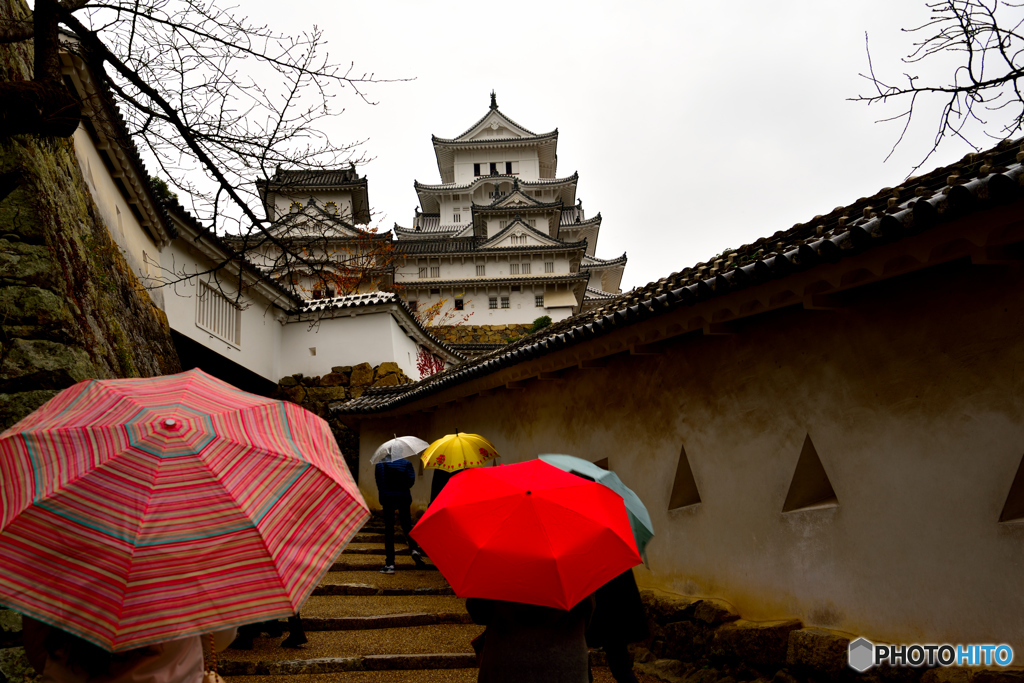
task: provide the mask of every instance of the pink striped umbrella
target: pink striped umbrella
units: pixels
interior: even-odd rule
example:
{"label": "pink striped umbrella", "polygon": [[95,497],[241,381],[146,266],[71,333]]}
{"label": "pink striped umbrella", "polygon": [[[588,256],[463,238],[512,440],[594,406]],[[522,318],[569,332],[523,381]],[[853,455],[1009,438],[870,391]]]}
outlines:
{"label": "pink striped umbrella", "polygon": [[115,651],[295,613],[369,514],[326,422],[301,407],[245,393],[197,369],[181,374],[151,379],[93,380],[76,383],[0,436],[0,603]]}

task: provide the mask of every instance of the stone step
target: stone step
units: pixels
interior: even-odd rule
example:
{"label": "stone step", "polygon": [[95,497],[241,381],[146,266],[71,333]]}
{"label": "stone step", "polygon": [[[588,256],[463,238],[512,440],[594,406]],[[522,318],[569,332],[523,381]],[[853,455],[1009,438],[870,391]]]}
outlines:
{"label": "stone step", "polygon": [[430,595],[454,595],[454,591],[450,587],[428,586],[411,587],[399,586],[392,587],[375,585],[366,583],[338,583],[334,584],[322,584],[314,589],[310,595],[315,596],[407,596]]}
{"label": "stone step", "polygon": [[[479,670],[475,668],[443,669],[368,669],[347,671],[343,680],[347,683],[476,683]],[[297,674],[293,675],[261,675],[256,678],[250,677],[234,679],[228,676],[230,683],[337,683],[339,679],[335,674]],[[594,667],[592,671],[594,676],[594,683],[616,683],[607,667]],[[641,683],[661,683],[660,679],[636,672]],[[369,662],[370,666],[377,665],[380,659],[376,657]]]}
{"label": "stone step", "polygon": [[[342,558],[331,567],[331,572],[359,571],[379,571],[383,564],[383,558],[378,555],[350,555],[346,557],[343,552]],[[410,557],[397,554],[395,568],[400,571],[436,571],[436,567],[428,562],[424,569],[418,569]]]}
{"label": "stone step", "polygon": [[289,682],[293,676],[314,674],[319,675],[364,671],[407,670],[417,670],[472,669],[476,674],[476,659],[473,653],[450,654],[444,653],[432,653],[428,654],[392,654],[349,657],[333,657],[304,660],[256,661],[223,661],[218,665],[219,672],[227,676],[288,676]]}
{"label": "stone step", "polygon": [[[337,683],[341,679],[348,683],[476,683],[478,672],[476,668],[464,668],[460,669],[432,669],[361,670],[346,672],[343,680],[334,674],[267,675],[254,677],[250,676],[243,678],[226,677],[230,683]],[[614,683],[613,679],[609,678],[607,683]],[[594,678],[601,683],[605,681]]]}
{"label": "stone step", "polygon": [[[305,673],[321,673],[348,669],[336,667],[363,667],[362,663],[339,663],[334,660],[349,660],[382,655],[467,655],[468,660],[457,659],[461,666],[475,666],[470,641],[483,631],[482,625],[460,624],[437,624],[414,627],[383,628],[368,630],[339,630],[319,631],[307,630],[308,643],[300,649],[288,649],[279,647],[284,638],[255,638],[253,650],[226,649],[219,658],[219,670],[228,675],[273,675],[288,672],[294,674],[303,673],[300,665],[292,664],[286,669],[273,669],[281,662],[289,661],[306,662],[318,660],[332,660],[324,671],[314,670]],[[433,661],[428,668],[452,668]]]}
{"label": "stone step", "polygon": [[[384,543],[384,536],[383,532],[379,533],[366,533],[364,527],[364,532],[357,533],[351,540],[351,543]],[[404,544],[405,542],[404,536],[396,534],[396,543]]]}
{"label": "stone step", "polygon": [[[451,590],[442,574],[436,571],[402,571],[392,575],[382,574],[368,574],[364,569],[354,571],[347,571],[327,572],[321,581],[321,587],[332,585],[340,585],[344,584],[370,586],[373,590],[353,588],[351,594],[373,594],[374,590],[379,589],[383,591],[394,589],[411,590],[418,588],[429,588],[437,590]],[[376,564],[372,566],[379,570],[381,564]]]}
{"label": "stone step", "polygon": [[[340,630],[361,627],[340,625],[349,622],[341,621],[338,626],[314,626],[313,618],[327,620],[331,623],[339,619],[349,619],[351,624],[357,624],[356,619],[378,619],[395,615],[415,615],[415,620],[424,621],[423,614],[436,616],[440,619],[429,623],[468,623],[464,600],[453,596],[379,596],[311,596],[303,606],[301,612],[306,630]],[[376,622],[370,621],[365,628],[381,628]],[[425,625],[423,624],[401,624],[406,625]]]}

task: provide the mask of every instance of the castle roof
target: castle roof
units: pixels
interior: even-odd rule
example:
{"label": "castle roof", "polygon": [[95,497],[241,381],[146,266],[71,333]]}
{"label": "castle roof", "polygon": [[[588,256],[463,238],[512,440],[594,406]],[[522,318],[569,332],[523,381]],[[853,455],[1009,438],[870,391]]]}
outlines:
{"label": "castle roof", "polygon": [[557,164],[557,129],[545,134],[536,134],[522,126],[503,114],[498,107],[495,95],[492,91],[489,111],[463,133],[454,138],[442,138],[432,135],[432,141],[435,151],[439,172],[443,182],[450,183],[454,180],[454,154],[456,148],[484,148],[530,146],[538,148],[541,176],[554,176]]}
{"label": "castle roof", "polygon": [[465,191],[471,193],[481,184],[506,182],[518,183],[519,189],[550,188],[554,187],[562,190],[557,197],[565,204],[576,204],[575,192],[578,181],[578,172],[574,172],[571,176],[563,178],[545,178],[534,181],[520,180],[518,176],[502,174],[481,176],[466,184],[445,184],[437,185],[425,184],[414,180],[414,188],[419,197],[424,213],[432,213],[439,212],[440,208],[438,196],[449,193]]}
{"label": "castle roof", "polygon": [[368,197],[368,182],[365,176],[360,177],[354,165],[350,164],[347,168],[321,169],[283,169],[278,167],[272,177],[265,181],[257,181],[257,188],[270,216],[268,198],[270,194],[281,194],[287,196],[302,196],[311,191],[321,192],[334,190],[351,192],[353,205],[353,218],[355,223],[368,224],[370,220],[370,213]]}
{"label": "castle roof", "polygon": [[[986,262],[1005,253],[1013,260],[1012,244],[1021,239],[1020,232],[1006,232],[1005,223],[1013,218],[999,207],[1021,198],[1024,181],[1024,146],[1006,141],[985,152],[967,155],[962,161],[904,181],[898,188],[885,187],[878,192],[711,259],[686,268],[561,321],[499,349],[406,387],[399,393],[384,396],[369,390],[360,398],[338,406],[337,412],[353,414],[376,413],[396,408],[466,382],[494,374],[502,370],[673,313],[703,306],[707,302],[778,280],[777,294],[764,304],[756,297],[745,310],[739,304],[733,313],[739,317],[804,303],[799,294],[813,291],[819,281],[811,270],[849,264],[849,270],[836,280],[838,292],[883,280],[897,273],[968,257]],[[946,225],[965,230],[969,223],[956,220],[984,211],[993,217],[991,239],[996,246],[976,246]],[[893,269],[874,271],[857,265],[866,253],[885,249],[892,252]],[[687,324],[678,324],[669,335],[687,333],[693,325],[715,334],[722,325],[696,316]],[[909,254],[897,255],[901,242],[928,244],[923,261]],[[810,295],[809,306],[814,308],[820,296]],[[797,294],[782,284],[791,280]]]}

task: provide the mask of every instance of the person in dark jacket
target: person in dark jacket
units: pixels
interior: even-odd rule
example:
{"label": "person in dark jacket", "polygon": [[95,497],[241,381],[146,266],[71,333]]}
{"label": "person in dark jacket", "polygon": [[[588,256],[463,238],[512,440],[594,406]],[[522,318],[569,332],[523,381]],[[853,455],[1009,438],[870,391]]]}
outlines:
{"label": "person in dark jacket", "polygon": [[588,683],[589,655],[584,634],[594,608],[594,596],[588,596],[570,610],[512,602],[470,597],[466,602],[467,610],[475,623],[486,626],[479,658],[478,683]]}
{"label": "person in dark jacket", "polygon": [[415,482],[416,476],[414,468],[408,460],[402,459],[393,460],[388,456],[375,466],[375,478],[383,511],[385,526],[385,565],[380,571],[385,574],[393,574],[395,569],[394,528],[396,510],[399,515],[399,522],[404,533],[414,561],[417,567],[425,567],[421,552],[415,542],[409,535],[412,527],[410,508],[412,500],[410,490]]}
{"label": "person in dark jacket", "polygon": [[632,570],[628,569],[595,591],[596,607],[586,633],[587,644],[592,647],[600,647],[604,649],[610,670],[617,683],[638,683],[633,671],[632,655],[628,649],[628,644],[641,641],[648,637],[649,632],[646,614]]}

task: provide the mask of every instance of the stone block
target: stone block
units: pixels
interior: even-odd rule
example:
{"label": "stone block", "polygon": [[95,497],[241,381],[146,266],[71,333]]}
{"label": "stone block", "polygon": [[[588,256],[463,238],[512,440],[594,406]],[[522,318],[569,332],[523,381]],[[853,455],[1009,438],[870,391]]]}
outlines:
{"label": "stone block", "polygon": [[333,366],[331,369],[331,373],[340,374],[350,375],[352,371],[353,367],[351,366]]}
{"label": "stone block", "polygon": [[300,385],[296,385],[285,389],[281,392],[281,399],[301,405],[305,400],[306,392],[306,388]]}
{"label": "stone block", "polygon": [[299,381],[295,377],[291,376],[287,376],[280,379],[278,383],[280,387],[293,387],[298,385]]}
{"label": "stone block", "polygon": [[374,368],[368,363],[361,363],[353,367],[350,378],[350,387],[366,387],[372,384],[374,377]]}
{"label": "stone block", "polygon": [[819,628],[805,628],[791,631],[789,635],[786,662],[787,666],[814,671],[832,677],[845,670],[848,664],[848,645],[856,636],[842,632]]}
{"label": "stone block", "polygon": [[13,425],[36,409],[51,398],[57,395],[58,390],[35,390],[15,393],[0,393],[0,429],[5,429]]}
{"label": "stone block", "polygon": [[641,592],[641,597],[647,611],[648,616],[660,625],[692,619],[692,605],[699,599],[680,596],[671,596],[659,594],[648,589]]}
{"label": "stone block", "polygon": [[398,375],[394,374],[389,374],[375,380],[372,386],[394,386],[400,384],[400,379]]}
{"label": "stone block", "polygon": [[321,379],[320,385],[325,387],[344,386],[348,386],[350,379],[350,374],[346,373],[336,373],[332,371],[331,373],[324,375]]}
{"label": "stone block", "polygon": [[709,625],[717,625],[739,619],[739,616],[731,605],[725,601],[714,599],[700,599],[692,605],[694,619]]}
{"label": "stone block", "polygon": [[365,386],[358,386],[354,385],[349,388],[349,397],[352,399],[359,398],[364,392],[366,388]]}
{"label": "stone block", "polygon": [[6,284],[13,282],[37,286],[45,286],[49,284],[57,273],[49,252],[45,246],[29,244],[21,241],[11,241],[7,239],[0,239],[0,279]]}
{"label": "stone block", "polygon": [[787,620],[760,622],[738,620],[719,627],[715,633],[711,648],[712,655],[741,661],[760,666],[783,666],[786,660],[790,632],[802,628],[800,620]]}
{"label": "stone block", "polygon": [[96,371],[87,352],[82,348],[51,341],[32,339],[15,339],[9,344],[0,367],[0,391],[10,390],[14,388],[30,386],[34,389],[64,389],[81,380],[96,376]]}
{"label": "stone block", "polygon": [[320,385],[320,376],[315,376],[313,377],[301,377],[301,384],[308,387],[315,387]]}
{"label": "stone block", "polygon": [[388,375],[398,375],[403,372],[396,362],[382,362],[375,370],[375,378],[381,378]]}
{"label": "stone block", "polygon": [[0,671],[10,683],[18,683],[35,679],[36,673],[29,662],[23,647],[13,647],[0,649]]}
{"label": "stone block", "polygon": [[6,324],[22,323],[40,325],[46,327],[55,326],[69,328],[74,327],[74,320],[68,305],[60,296],[51,291],[36,287],[2,287],[0,291],[0,316]]}
{"label": "stone block", "polygon": [[666,683],[683,683],[685,670],[681,661],[669,659],[658,659],[652,662],[636,664],[634,665],[636,669],[649,676],[654,677]]}
{"label": "stone block", "polygon": [[305,402],[314,401],[320,403],[324,403],[334,401],[344,401],[347,397],[347,389],[342,386],[333,386],[329,387],[319,386],[307,388]]}
{"label": "stone block", "polygon": [[0,647],[7,647],[13,645],[20,645],[22,634],[22,620],[21,615],[13,610],[5,609],[0,609]]}

